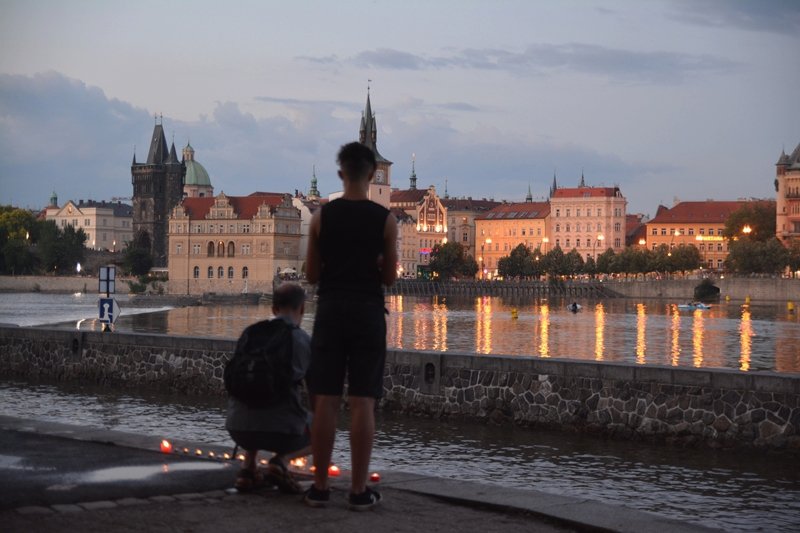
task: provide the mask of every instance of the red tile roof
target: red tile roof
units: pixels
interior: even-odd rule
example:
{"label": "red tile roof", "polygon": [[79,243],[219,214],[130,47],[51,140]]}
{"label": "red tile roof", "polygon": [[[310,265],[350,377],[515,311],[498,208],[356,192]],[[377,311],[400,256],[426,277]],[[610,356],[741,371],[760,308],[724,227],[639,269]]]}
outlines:
{"label": "red tile roof", "polygon": [[391,190],[390,203],[394,204],[397,203],[417,203],[421,202],[427,193],[427,189],[408,189],[404,190]]}
{"label": "red tile roof", "polygon": [[[226,196],[238,219],[247,220],[252,219],[257,213],[259,208],[262,204],[266,204],[271,207],[279,205],[283,200],[285,194],[281,193],[269,193],[257,192],[246,196]],[[191,220],[205,219],[214,205],[216,198],[212,197],[188,197],[183,199],[182,205],[187,212]]]}
{"label": "red tile roof", "polygon": [[746,201],[699,201],[681,202],[669,209],[663,209],[659,208],[656,217],[649,221],[648,224],[681,223],[724,223],[730,215],[730,214],[749,202]]}
{"label": "red tile roof", "polygon": [[552,196],[554,198],[561,198],[610,197],[615,197],[621,194],[618,187],[587,187],[565,188],[558,187],[554,192]]}
{"label": "red tile roof", "polygon": [[501,204],[501,202],[483,199],[479,200],[475,200],[471,198],[450,198],[441,200],[442,204],[449,210],[458,211],[487,211],[492,209]]}
{"label": "red tile roof", "polygon": [[550,212],[550,204],[547,202],[522,202],[520,203],[513,203],[501,204],[494,208],[489,212],[477,217],[476,220],[499,220],[522,219],[533,219],[544,218],[548,216]]}

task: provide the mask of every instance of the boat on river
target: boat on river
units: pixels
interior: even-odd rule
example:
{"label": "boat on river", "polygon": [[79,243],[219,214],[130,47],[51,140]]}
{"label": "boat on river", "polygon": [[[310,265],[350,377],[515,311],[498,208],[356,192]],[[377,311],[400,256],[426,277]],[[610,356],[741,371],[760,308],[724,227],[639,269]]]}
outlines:
{"label": "boat on river", "polygon": [[569,304],[568,303],[567,308],[568,310],[574,313],[576,313],[582,309],[581,305],[575,302],[573,302]]}
{"label": "boat on river", "polygon": [[677,306],[679,310],[706,310],[711,309],[711,306],[700,302],[691,302],[684,304],[680,304]]}

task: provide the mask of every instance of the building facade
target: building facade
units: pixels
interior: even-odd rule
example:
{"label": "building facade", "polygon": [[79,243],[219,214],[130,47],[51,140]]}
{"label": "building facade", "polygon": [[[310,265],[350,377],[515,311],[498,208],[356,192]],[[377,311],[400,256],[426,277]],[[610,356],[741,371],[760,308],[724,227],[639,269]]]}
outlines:
{"label": "building facade", "polygon": [[476,200],[469,198],[444,198],[442,203],[446,210],[448,222],[448,239],[453,242],[458,242],[463,246],[467,255],[477,259],[476,241],[476,219],[502,204],[501,202],[483,199]]}
{"label": "building facade", "polygon": [[646,246],[653,251],[663,244],[671,250],[679,246],[694,246],[698,248],[704,268],[721,270],[729,250],[727,239],[723,235],[726,221],[730,214],[745,205],[745,201],[709,201],[679,202],[671,208],[660,206],[655,217],[646,223]]}
{"label": "building facade", "polygon": [[592,187],[586,186],[582,175],[580,185],[575,188],[562,188],[554,184],[550,199],[550,245],[559,247],[566,253],[575,248],[586,260],[590,257],[595,258],[610,247],[617,254],[625,248],[626,228],[626,209],[627,201],[622,195],[618,187]]}
{"label": "building facade", "polygon": [[199,162],[195,160],[195,151],[189,143],[182,150],[182,161],[186,169],[184,180],[183,197],[208,197],[213,196],[213,187],[208,173],[204,167]]}
{"label": "building facade", "polygon": [[137,163],[135,153],[133,159],[131,169],[133,192],[133,227],[134,237],[149,242],[154,267],[163,267],[167,265],[167,238],[168,220],[173,209],[182,200],[186,166],[178,160],[174,144],[168,150],[162,124],[156,122],[146,163]]}
{"label": "building facade", "polygon": [[527,201],[519,203],[504,203],[475,218],[476,236],[476,259],[480,269],[478,275],[480,279],[492,279],[498,275],[497,266],[500,259],[509,255],[519,244],[523,244],[533,251],[538,248],[543,254],[548,252],[548,239],[549,219],[552,213],[550,203]]}
{"label": "building facade", "polygon": [[110,202],[89,200],[69,201],[59,208],[57,196],[54,192],[45,211],[45,219],[54,221],[57,226],[63,229],[68,226],[72,226],[75,230],[82,229],[86,235],[85,247],[90,249],[116,251],[123,249],[133,238],[133,218],[131,206],[120,202]]}
{"label": "building facade", "polygon": [[254,193],[248,196],[236,197],[222,193],[214,197],[185,198],[173,211],[169,221],[169,292],[173,294],[233,293],[252,292],[271,293],[274,279],[279,271],[290,269],[300,272],[301,213],[293,204],[291,195],[276,193]]}
{"label": "building facade", "polygon": [[783,150],[776,165],[776,177],[774,182],[776,193],[776,236],[784,245],[788,245],[794,240],[800,239],[800,143],[789,156]]}

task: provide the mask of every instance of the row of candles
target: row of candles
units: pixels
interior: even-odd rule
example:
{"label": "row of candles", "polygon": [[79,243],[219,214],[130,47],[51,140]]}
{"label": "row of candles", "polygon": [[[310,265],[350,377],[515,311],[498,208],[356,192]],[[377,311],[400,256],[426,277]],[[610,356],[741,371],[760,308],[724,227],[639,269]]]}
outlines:
{"label": "row of candles", "polygon": [[[241,453],[234,457],[229,453],[218,454],[210,450],[207,453],[207,458],[227,460],[237,459],[241,461],[245,461],[245,455]],[[179,450],[174,448],[173,444],[169,440],[163,439],[160,444],[160,449],[162,453],[170,454],[171,453],[179,453]],[[306,467],[307,461],[305,457],[298,457],[290,461],[290,465],[301,470]],[[330,464],[328,471],[329,476],[334,477],[338,477],[341,473],[340,468],[334,464]],[[376,471],[370,474],[370,481],[375,482],[380,481],[380,475]],[[197,448],[193,451],[195,456],[204,456],[203,450]],[[183,447],[180,451],[187,455],[191,454],[192,450],[187,447]],[[267,465],[268,461],[265,459],[260,459],[260,465]],[[316,469],[313,465],[308,470],[313,473]]]}

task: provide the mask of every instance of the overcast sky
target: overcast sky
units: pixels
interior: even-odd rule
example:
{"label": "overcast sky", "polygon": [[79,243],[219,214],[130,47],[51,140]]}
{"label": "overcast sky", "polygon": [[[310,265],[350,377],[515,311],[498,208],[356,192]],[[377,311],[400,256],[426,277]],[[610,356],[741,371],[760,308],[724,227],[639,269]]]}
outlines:
{"label": "overcast sky", "polygon": [[135,150],[138,161],[145,160],[156,114],[163,115],[164,130],[179,150],[190,140],[198,160],[209,171],[215,191],[240,196],[255,191],[307,191],[314,164],[322,195],[340,189],[334,160],[338,145],[356,139],[369,83],[379,130],[378,148],[392,162],[392,186],[406,189],[414,153],[419,187],[433,185],[451,195],[523,201],[529,186],[535,198],[545,198],[555,173],[560,186],[577,186],[583,171],[587,185],[618,185],[628,200],[628,211],[655,215],[657,205],[689,200],[774,197],[774,166],[782,149],[791,152],[800,142],[799,100],[800,0],[529,1],[251,1],[0,1],[0,204],[42,208],[54,189],[60,201],[131,196],[130,163]]}

